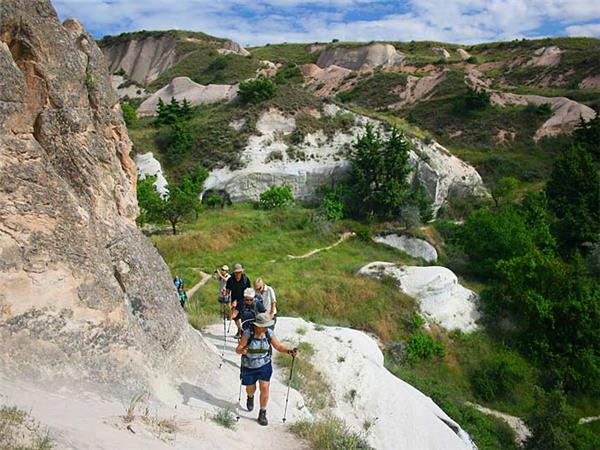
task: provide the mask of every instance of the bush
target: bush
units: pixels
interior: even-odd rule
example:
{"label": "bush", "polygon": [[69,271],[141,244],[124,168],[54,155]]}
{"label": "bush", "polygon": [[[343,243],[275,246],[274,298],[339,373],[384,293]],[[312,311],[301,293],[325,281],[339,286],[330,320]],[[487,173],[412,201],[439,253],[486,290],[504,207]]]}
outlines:
{"label": "bush", "polygon": [[475,396],[480,399],[486,401],[491,401],[509,398],[517,384],[525,378],[525,367],[517,358],[509,354],[502,354],[497,356],[482,360],[479,366],[473,370],[470,375],[470,380]]}
{"label": "bush", "polygon": [[125,102],[121,104],[123,118],[128,128],[136,125],[137,121],[137,114],[135,109],[127,102]]}
{"label": "bush", "polygon": [[274,97],[277,91],[277,86],[273,81],[266,79],[257,79],[255,80],[251,80],[240,83],[239,88],[239,96],[243,103],[257,103]]}
{"label": "bush", "polygon": [[470,56],[466,61],[467,63],[472,64],[478,64],[479,62],[477,57],[475,56]]}
{"label": "bush", "polygon": [[273,186],[271,187],[260,195],[259,206],[263,209],[267,209],[284,208],[294,203],[294,200],[291,187],[287,185],[280,186]]}
{"label": "bush", "polygon": [[304,421],[297,423],[291,426],[292,431],[302,438],[308,440],[312,448],[318,450],[336,450],[340,449],[349,450],[372,450],[363,434],[353,432],[342,420],[332,415],[329,415],[324,418],[315,422]]}
{"label": "bush", "polygon": [[304,78],[302,73],[300,69],[297,65],[292,63],[285,66],[278,71],[275,77],[276,84],[299,83],[303,82]]}
{"label": "bush", "polygon": [[409,363],[414,363],[420,360],[430,359],[436,356],[441,357],[445,355],[445,348],[442,342],[437,341],[431,336],[420,332],[416,332],[409,337],[406,349],[406,356]]}
{"label": "bush", "polygon": [[483,90],[477,90],[469,88],[466,94],[462,99],[462,103],[459,108],[467,112],[471,111],[480,110],[484,109],[490,105],[490,94]]}
{"label": "bush", "polygon": [[232,429],[232,430],[236,428],[236,419],[233,413],[228,409],[221,409],[212,417],[213,421],[222,426],[228,429]]}

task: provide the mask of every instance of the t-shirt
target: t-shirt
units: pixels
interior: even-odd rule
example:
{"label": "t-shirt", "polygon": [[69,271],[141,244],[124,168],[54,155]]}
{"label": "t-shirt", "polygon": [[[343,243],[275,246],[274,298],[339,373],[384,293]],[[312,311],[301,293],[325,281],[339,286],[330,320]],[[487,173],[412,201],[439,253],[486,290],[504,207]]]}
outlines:
{"label": "t-shirt", "polygon": [[244,299],[240,302],[238,302],[237,308],[240,314],[239,318],[240,318],[242,324],[242,328],[245,330],[251,327],[253,321],[258,313],[265,313],[266,310],[262,302],[259,297],[255,297],[252,304],[247,304]]}
{"label": "t-shirt", "polygon": [[260,338],[254,337],[254,331],[248,328],[244,333],[249,342],[248,347],[248,353],[242,356],[242,367],[252,369],[260,368],[271,362],[271,340],[274,334],[270,329],[267,329],[265,335]]}
{"label": "t-shirt", "polygon": [[226,289],[227,282],[231,276],[231,274],[227,273],[224,276],[217,272],[214,275],[214,279],[218,281],[220,285],[219,290],[219,295],[221,295],[222,294],[224,289]]}
{"label": "t-shirt", "polygon": [[259,294],[262,299],[262,302],[266,310],[266,312],[270,313],[271,311],[272,304],[277,302],[276,296],[273,288],[265,284],[264,286],[264,290],[262,294]]}
{"label": "t-shirt", "polygon": [[233,274],[226,282],[226,289],[231,291],[231,300],[240,302],[244,299],[243,293],[245,289],[251,287],[250,281],[244,273],[238,282]]}

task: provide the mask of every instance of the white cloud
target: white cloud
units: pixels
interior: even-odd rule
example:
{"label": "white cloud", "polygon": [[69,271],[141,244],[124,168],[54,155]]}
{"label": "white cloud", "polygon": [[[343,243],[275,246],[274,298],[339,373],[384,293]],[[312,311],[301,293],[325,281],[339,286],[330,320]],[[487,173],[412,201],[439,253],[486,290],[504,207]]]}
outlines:
{"label": "white cloud", "polygon": [[570,26],[566,28],[566,30],[569,36],[590,37],[600,37],[600,22],[595,24],[586,24]]}
{"label": "white cloud", "polygon": [[62,17],[73,16],[81,19],[88,29],[111,34],[142,29],[167,29],[172,28],[196,30],[237,40],[242,43],[255,45],[278,42],[301,42],[328,41],[334,38],[348,40],[439,40],[462,43],[512,39],[526,36],[575,34],[600,35],[600,0],[399,0],[395,1],[367,0],[178,0],[166,2],[162,0],[55,0],[54,4]]}

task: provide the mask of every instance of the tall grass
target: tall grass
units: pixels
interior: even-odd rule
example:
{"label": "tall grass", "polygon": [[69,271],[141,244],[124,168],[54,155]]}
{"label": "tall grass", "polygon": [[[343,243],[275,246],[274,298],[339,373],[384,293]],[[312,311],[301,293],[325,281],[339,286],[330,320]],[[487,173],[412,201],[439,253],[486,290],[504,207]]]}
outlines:
{"label": "tall grass", "polygon": [[293,432],[304,439],[308,440],[312,448],[318,450],[372,450],[372,448],[368,443],[364,434],[354,432],[345,424],[343,420],[331,415],[329,415],[324,418],[314,422],[304,421],[294,424],[291,428]]}

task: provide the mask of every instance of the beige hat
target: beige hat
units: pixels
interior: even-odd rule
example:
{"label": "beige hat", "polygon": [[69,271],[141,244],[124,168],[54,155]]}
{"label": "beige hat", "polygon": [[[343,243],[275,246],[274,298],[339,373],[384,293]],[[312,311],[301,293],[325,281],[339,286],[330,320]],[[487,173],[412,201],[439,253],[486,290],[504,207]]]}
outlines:
{"label": "beige hat", "polygon": [[254,289],[250,288],[246,288],[244,291],[243,296],[244,294],[244,298],[254,298],[256,294]]}
{"label": "beige hat", "polygon": [[255,320],[253,323],[254,326],[261,328],[267,328],[275,324],[274,320],[270,319],[267,313],[260,313],[256,315]]}
{"label": "beige hat", "polygon": [[229,269],[228,265],[223,265],[221,268],[222,271],[228,272],[229,270]]}
{"label": "beige hat", "polygon": [[234,272],[243,272],[244,270],[241,264],[238,263],[234,265]]}

